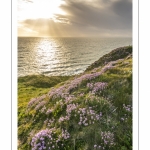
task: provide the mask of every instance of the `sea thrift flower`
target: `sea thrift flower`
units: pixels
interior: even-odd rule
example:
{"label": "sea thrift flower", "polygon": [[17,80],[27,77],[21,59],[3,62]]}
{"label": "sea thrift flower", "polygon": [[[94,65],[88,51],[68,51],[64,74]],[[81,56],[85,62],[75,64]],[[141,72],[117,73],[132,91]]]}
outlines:
{"label": "sea thrift flower", "polygon": [[45,96],[47,95],[43,95],[41,96],[36,98],[32,98],[29,102],[28,104],[28,108],[29,108],[38,103],[47,97]]}
{"label": "sea thrift flower", "polygon": [[122,121],[124,121],[124,118],[121,118]]}
{"label": "sea thrift flower", "polygon": [[115,145],[114,140],[114,134],[108,131],[109,132],[104,131],[106,132],[101,132],[101,137],[103,141],[105,146],[107,146],[107,145],[111,147],[111,146]]}
{"label": "sea thrift flower", "polygon": [[45,113],[44,112],[46,109],[45,105],[40,111],[41,113]]}
{"label": "sea thrift flower", "polygon": [[94,88],[93,87],[93,83],[87,83],[87,87],[90,89]]}
{"label": "sea thrift flower", "polygon": [[70,135],[67,130],[62,129],[59,135],[56,134],[56,129],[54,128],[50,128],[52,129],[48,129],[42,130],[35,135],[34,136],[32,139],[31,144],[32,149],[37,150],[42,149],[40,150],[47,149],[59,149],[60,147],[60,150],[62,146],[63,147],[62,141],[63,142],[65,140],[66,140],[70,138]]}
{"label": "sea thrift flower", "polygon": [[78,125],[82,125],[87,126],[92,123],[94,124],[95,122],[93,121],[99,121],[101,119],[102,115],[101,111],[100,114],[96,114],[94,110],[92,110],[91,106],[89,110],[89,108],[79,108],[80,111],[76,111],[79,115],[80,116],[79,119]]}
{"label": "sea thrift flower", "polygon": [[67,107],[66,111],[68,115],[70,113],[78,107],[73,103],[74,104],[68,104]]}
{"label": "sea thrift flower", "polygon": [[95,94],[96,92],[104,90],[107,86],[107,83],[103,82],[98,82],[94,83],[87,83],[87,87],[93,91],[91,92]]}
{"label": "sea thrift flower", "polygon": [[98,145],[94,145],[94,148],[98,147],[96,146]]}
{"label": "sea thrift flower", "polygon": [[[63,85],[58,88],[54,88],[49,91],[47,95],[44,95],[40,97],[29,100],[31,101],[28,103],[28,107],[32,107],[34,105],[38,103],[44,99],[45,99],[46,96],[48,96],[53,99],[58,98],[66,98],[69,93],[74,89],[78,87],[78,85],[80,85],[82,81],[87,80],[89,81],[99,76],[109,69],[113,68],[115,63],[117,63],[117,61],[113,61],[109,63],[100,70],[102,71],[92,73],[90,74],[85,74],[81,76],[76,78],[73,80],[69,82],[65,82],[67,83]],[[98,90],[102,90],[104,89],[106,85],[102,83],[98,83],[96,84],[95,85],[95,86],[93,90],[93,92],[97,92]],[[92,84],[87,86],[90,88],[92,87]]]}
{"label": "sea thrift flower", "polygon": [[74,99],[74,95],[69,95],[65,97],[65,103],[68,104],[66,103],[71,103]]}
{"label": "sea thrift flower", "polygon": [[[61,87],[54,89],[56,88],[50,89],[52,90],[48,92],[47,96],[49,96],[49,97],[54,99],[57,98],[64,98],[68,97],[66,95],[68,94],[74,89],[78,87],[78,85],[80,85],[82,81],[87,80],[89,81],[99,76],[109,69],[113,68],[115,63],[117,63],[117,61],[113,61],[111,62],[110,62],[101,69],[101,71],[89,74],[85,74],[81,76],[76,78],[73,80],[69,82],[66,82],[63,86],[59,86]],[[29,103],[28,104],[28,108],[29,108],[38,103],[47,97],[45,96],[47,95],[43,95],[40,97],[31,99]],[[94,93],[98,91],[98,90],[102,90],[106,87],[106,83],[95,83],[94,88],[93,86],[93,91]],[[94,85],[90,84],[92,85],[88,84],[90,85],[86,85],[90,88]]]}
{"label": "sea thrift flower", "polygon": [[39,103],[35,108],[35,110],[39,110],[38,109],[46,104],[46,101],[41,101],[43,102],[39,102]]}
{"label": "sea thrift flower", "polygon": [[[51,130],[45,129],[47,130],[42,130],[33,137],[31,143],[32,148],[36,150],[40,149],[44,149],[42,148],[46,146],[43,145],[45,145],[45,141],[44,143],[45,138],[48,138],[52,136],[52,132],[54,129],[53,127]],[[39,142],[41,143],[38,143]]]}
{"label": "sea thrift flower", "polygon": [[66,131],[68,130],[62,130],[62,137],[63,139],[67,139],[70,138],[70,134]]}
{"label": "sea thrift flower", "polygon": [[132,110],[132,106],[131,105],[127,105],[127,106],[124,104],[123,103],[123,107],[126,111],[131,112]]}
{"label": "sea thrift flower", "polygon": [[70,116],[64,116],[66,117],[61,117],[59,118],[59,122],[63,122],[63,121],[71,119],[70,118]]}
{"label": "sea thrift flower", "polygon": [[52,109],[48,109],[46,113],[47,115],[53,112],[53,110]]}

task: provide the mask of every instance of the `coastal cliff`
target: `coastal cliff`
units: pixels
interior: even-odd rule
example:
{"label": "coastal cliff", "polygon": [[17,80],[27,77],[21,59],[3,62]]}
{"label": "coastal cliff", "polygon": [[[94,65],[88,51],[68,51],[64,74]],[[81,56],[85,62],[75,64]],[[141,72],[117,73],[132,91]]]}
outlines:
{"label": "coastal cliff", "polygon": [[35,75],[22,77],[18,78],[18,149],[21,150],[53,150],[100,150],[132,150],[132,46],[118,48],[105,55],[91,65],[81,74],[73,76],[55,76],[49,77],[42,75],[37,76]]}

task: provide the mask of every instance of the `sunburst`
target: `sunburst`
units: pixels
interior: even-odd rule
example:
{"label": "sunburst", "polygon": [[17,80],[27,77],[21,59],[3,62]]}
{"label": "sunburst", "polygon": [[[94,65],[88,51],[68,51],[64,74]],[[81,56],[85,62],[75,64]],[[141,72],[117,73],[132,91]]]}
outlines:
{"label": "sunburst", "polygon": [[27,2],[19,0],[18,9],[18,14],[19,20],[30,19],[45,18],[45,19],[48,18],[54,18],[54,15],[57,14],[64,14],[66,13],[62,10],[61,10],[59,6],[64,3],[62,2],[64,1],[58,0],[35,0],[25,1]]}

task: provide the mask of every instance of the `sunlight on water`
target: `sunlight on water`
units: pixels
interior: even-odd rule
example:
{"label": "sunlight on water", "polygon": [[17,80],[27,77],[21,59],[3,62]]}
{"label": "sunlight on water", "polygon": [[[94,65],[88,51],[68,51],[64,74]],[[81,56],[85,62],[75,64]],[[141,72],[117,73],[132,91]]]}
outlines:
{"label": "sunlight on water", "polygon": [[70,75],[82,73],[89,65],[97,60],[105,54],[118,47],[132,45],[132,39],[130,38],[75,38],[36,38],[19,37],[18,40],[18,76],[23,76],[33,74],[56,75]]}
{"label": "sunlight on water", "polygon": [[58,47],[56,42],[55,44],[55,42],[51,40],[51,41],[46,39],[44,40],[42,39],[37,46],[36,48],[35,46],[35,50],[37,54],[36,59],[37,66],[40,67],[39,69],[39,71],[41,67],[42,70],[42,66],[47,70],[51,70],[52,66],[59,63],[59,59],[56,59],[57,55],[56,54],[56,47]]}

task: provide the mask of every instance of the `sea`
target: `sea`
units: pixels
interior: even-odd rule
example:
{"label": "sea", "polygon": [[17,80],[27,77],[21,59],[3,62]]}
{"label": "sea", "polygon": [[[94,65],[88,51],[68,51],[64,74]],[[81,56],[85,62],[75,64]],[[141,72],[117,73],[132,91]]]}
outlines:
{"label": "sea", "polygon": [[54,37],[56,38],[48,37],[18,37],[18,77],[23,76],[37,74],[35,75],[41,74],[49,76],[57,76],[72,75],[79,74],[85,71],[87,67],[104,55],[117,48],[120,47],[132,45],[132,38],[99,38],[83,37],[77,38],[79,37]]}

